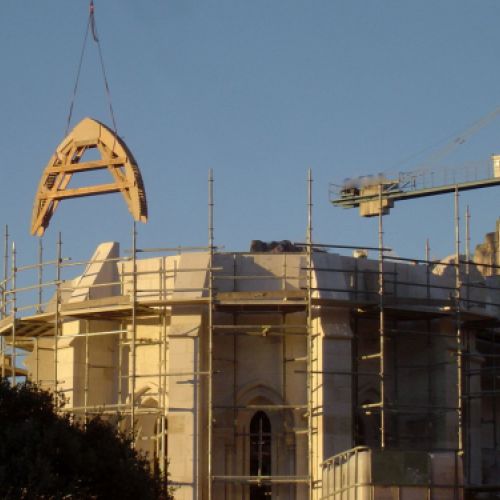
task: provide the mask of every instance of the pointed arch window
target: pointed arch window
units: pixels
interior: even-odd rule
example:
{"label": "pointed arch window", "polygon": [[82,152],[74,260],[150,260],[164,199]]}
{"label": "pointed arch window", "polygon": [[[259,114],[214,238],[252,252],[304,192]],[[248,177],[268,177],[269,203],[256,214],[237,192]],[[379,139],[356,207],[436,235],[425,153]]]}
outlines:
{"label": "pointed arch window", "polygon": [[[252,418],[250,424],[250,476],[270,476],[272,463],[271,449],[271,423],[267,415],[263,412],[259,410]],[[261,485],[252,485],[250,488],[250,500],[263,500],[271,498],[271,486],[263,484]]]}

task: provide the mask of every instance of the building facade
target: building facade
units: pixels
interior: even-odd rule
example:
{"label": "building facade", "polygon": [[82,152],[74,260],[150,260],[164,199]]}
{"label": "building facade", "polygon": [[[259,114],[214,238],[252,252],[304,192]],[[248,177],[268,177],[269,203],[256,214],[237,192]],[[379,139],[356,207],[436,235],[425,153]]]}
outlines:
{"label": "building facade", "polygon": [[[344,467],[364,450],[373,458],[356,467],[375,470],[379,458],[387,471],[389,461],[413,460],[420,475],[382,475],[375,498],[390,498],[394,488],[411,488],[417,498],[461,498],[463,485],[478,488],[497,485],[500,474],[500,421],[498,401],[500,303],[498,275],[473,264],[410,262],[404,259],[369,259],[365,252],[356,252],[356,257],[344,256],[311,246],[276,248],[246,253],[194,252],[147,256],[136,251],[131,257],[121,257],[118,243],[102,243],[80,273],[59,260],[61,277],[49,302],[24,316],[11,304],[21,301],[22,291],[6,290],[0,331],[8,344],[26,353],[24,361],[30,380],[53,391],[65,410],[83,419],[99,413],[134,433],[136,446],[147,453],[155,465],[168,470],[178,499],[332,499],[357,484]],[[367,487],[375,487],[377,473],[366,478]]]}

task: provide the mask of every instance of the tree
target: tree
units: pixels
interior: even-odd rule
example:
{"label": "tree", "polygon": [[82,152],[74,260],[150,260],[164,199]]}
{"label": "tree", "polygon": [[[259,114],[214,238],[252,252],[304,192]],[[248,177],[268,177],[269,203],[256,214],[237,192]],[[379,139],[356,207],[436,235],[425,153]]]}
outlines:
{"label": "tree", "polygon": [[131,448],[131,437],[118,432],[114,427],[99,417],[90,420],[85,426],[71,420],[69,416],[58,415],[51,394],[28,382],[12,387],[5,378],[0,383],[0,491],[3,499],[31,499],[35,498],[54,499],[153,499],[164,500],[173,498],[168,492],[166,478],[152,470],[147,458]]}

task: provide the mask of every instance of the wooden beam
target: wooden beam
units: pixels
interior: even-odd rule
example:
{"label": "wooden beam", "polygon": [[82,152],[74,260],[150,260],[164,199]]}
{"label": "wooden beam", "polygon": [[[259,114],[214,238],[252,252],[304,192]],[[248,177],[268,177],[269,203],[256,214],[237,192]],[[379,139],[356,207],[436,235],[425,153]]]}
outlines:
{"label": "wooden beam", "polygon": [[62,191],[52,191],[45,193],[40,193],[40,199],[53,200],[59,200],[103,194],[119,192],[130,187],[126,184],[121,185],[113,184],[103,184],[101,185],[91,186],[79,188],[69,189]]}
{"label": "wooden beam", "polygon": [[117,166],[124,165],[127,160],[123,157],[112,159],[105,159],[86,162],[80,163],[73,163],[57,165],[50,167],[46,172],[55,173],[72,173],[76,172],[97,170],[101,169],[105,169],[111,166]]}

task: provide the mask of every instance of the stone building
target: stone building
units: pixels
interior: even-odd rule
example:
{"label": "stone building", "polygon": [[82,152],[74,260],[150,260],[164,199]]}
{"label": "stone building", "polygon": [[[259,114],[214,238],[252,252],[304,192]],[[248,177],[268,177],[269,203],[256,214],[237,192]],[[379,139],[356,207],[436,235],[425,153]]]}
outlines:
{"label": "stone building", "polygon": [[483,275],[499,275],[498,267],[500,266],[500,218],[497,219],[495,231],[485,234],[484,242],[476,246],[473,262],[484,265],[479,267]]}
{"label": "stone building", "polygon": [[275,499],[340,498],[338,491],[351,491],[351,498],[404,498],[461,498],[463,483],[477,489],[498,485],[500,474],[500,419],[498,410],[499,342],[499,277],[482,271],[481,266],[461,266],[458,284],[455,262],[436,264],[387,257],[382,263],[357,250],[355,257],[339,255],[324,247],[259,246],[247,253],[209,251],[121,255],[117,243],[102,243],[80,273],[62,259],[58,265],[61,277],[48,304],[24,316],[11,305],[21,300],[22,291],[7,290],[0,330],[7,343],[27,352],[24,361],[30,379],[55,392],[65,409],[82,419],[100,412],[136,434],[136,446],[144,450],[162,469],[167,467],[178,499]]}

